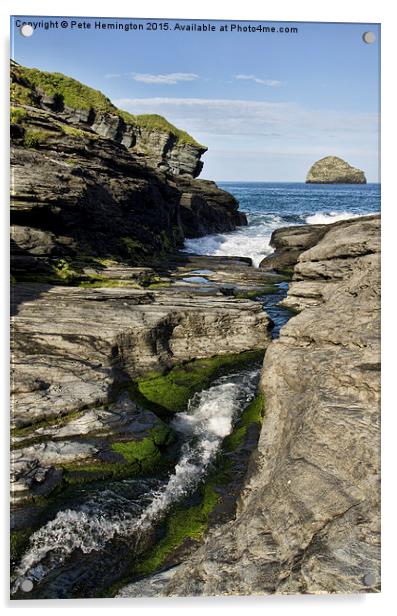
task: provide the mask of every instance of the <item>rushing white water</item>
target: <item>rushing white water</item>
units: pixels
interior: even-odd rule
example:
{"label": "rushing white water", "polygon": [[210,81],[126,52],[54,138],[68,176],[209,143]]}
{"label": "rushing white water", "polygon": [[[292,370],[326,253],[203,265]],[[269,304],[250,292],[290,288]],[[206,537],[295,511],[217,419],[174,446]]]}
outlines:
{"label": "rushing white water", "polygon": [[332,211],[330,212],[318,212],[306,218],[306,222],[309,224],[330,224],[338,221],[356,217],[360,214],[353,214],[350,212],[345,211],[341,212]]}
{"label": "rushing white water", "polygon": [[[257,267],[264,258],[273,252],[270,242],[272,232],[278,228],[298,224],[293,221],[286,221],[276,215],[262,215],[259,220],[250,221],[248,226],[239,228],[232,232],[208,235],[201,238],[185,240],[184,251],[202,255],[229,256],[240,256],[252,258],[253,266]],[[301,224],[327,224],[358,216],[347,211],[339,212],[333,211],[329,212],[319,211],[302,219]]]}
{"label": "rushing white water", "polygon": [[[119,489],[107,489],[90,496],[88,500],[76,508],[59,511],[55,518],[31,535],[29,548],[23,556],[16,572],[13,591],[17,590],[23,580],[27,578],[35,582],[42,580],[49,572],[58,567],[77,549],[87,553],[103,549],[108,541],[116,537],[127,537],[138,543],[142,533],[163,517],[172,504],[193,492],[199,484],[219,450],[223,438],[231,432],[235,419],[255,394],[259,370],[247,370],[219,378],[210,388],[193,396],[186,411],[177,415],[171,425],[184,439],[180,459],[168,480],[153,487],[153,482],[140,482],[141,493],[138,498],[131,499],[120,493],[120,482],[116,483]],[[138,480],[128,480],[129,484],[138,484]]]}
{"label": "rushing white water", "polygon": [[280,226],[284,226],[280,217],[276,216],[267,216],[259,223],[245,227],[241,227],[232,232],[208,235],[201,238],[185,240],[184,251],[202,255],[233,256],[248,257],[252,259],[254,266],[258,266],[265,256],[270,254],[274,251],[270,246],[270,240],[272,232]]}

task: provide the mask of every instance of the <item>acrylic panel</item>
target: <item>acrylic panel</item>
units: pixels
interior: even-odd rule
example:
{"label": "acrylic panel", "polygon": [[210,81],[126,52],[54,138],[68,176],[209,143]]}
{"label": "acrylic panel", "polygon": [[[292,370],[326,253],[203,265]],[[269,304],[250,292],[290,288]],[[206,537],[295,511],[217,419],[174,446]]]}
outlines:
{"label": "acrylic panel", "polygon": [[18,599],[361,593],[380,591],[380,359],[379,24],[276,22],[16,16],[11,18],[11,287],[12,307],[11,492],[11,598]]}

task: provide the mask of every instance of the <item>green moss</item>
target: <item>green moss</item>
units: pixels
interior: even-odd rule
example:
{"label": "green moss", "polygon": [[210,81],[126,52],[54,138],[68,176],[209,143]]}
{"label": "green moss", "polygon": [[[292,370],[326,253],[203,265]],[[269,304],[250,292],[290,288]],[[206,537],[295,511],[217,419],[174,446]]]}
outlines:
{"label": "green moss", "polygon": [[42,144],[53,134],[49,131],[42,130],[36,129],[29,129],[25,131],[23,144],[27,148],[31,148],[36,149]]}
{"label": "green moss", "polygon": [[165,535],[146,558],[134,568],[135,575],[149,575],[163,565],[169,555],[182,545],[187,538],[198,541],[201,540],[208,527],[209,516],[220,499],[220,495],[216,493],[213,482],[209,482],[203,489],[202,501],[199,505],[188,508],[177,509],[168,517]]}
{"label": "green moss", "polygon": [[15,530],[10,532],[10,558],[12,563],[16,563],[20,558],[22,554],[27,546],[29,538],[32,532],[32,528],[24,528],[26,529]]}
{"label": "green moss", "polygon": [[174,433],[164,423],[160,422],[151,430],[149,435],[140,440],[126,440],[114,442],[110,446],[112,451],[122,456],[123,461],[105,462],[91,459],[79,462],[67,463],[60,466],[64,471],[64,479],[67,484],[73,485],[107,479],[118,479],[141,475],[156,470],[164,463],[163,452],[175,439]]}
{"label": "green moss", "polygon": [[136,462],[127,464],[114,462],[110,463],[90,462],[91,463],[71,464],[65,464],[61,467],[64,472],[64,482],[70,486],[75,486],[86,483],[91,483],[95,481],[111,480],[115,480],[142,475],[142,466]]}
{"label": "green moss", "polygon": [[118,112],[127,125],[132,125],[148,131],[152,131],[156,130],[168,132],[175,137],[177,142],[189,144],[202,149],[206,150],[207,148],[199,143],[191,136],[187,132],[177,128],[162,116],[155,114],[134,115],[125,111],[119,110]]}
{"label": "green moss", "polygon": [[89,288],[118,288],[122,287],[131,288],[142,288],[138,284],[133,281],[126,280],[110,279],[104,276],[89,277],[91,278],[88,280],[83,280],[78,283],[78,287]]}
{"label": "green moss", "polygon": [[13,82],[10,87],[10,99],[12,103],[16,103],[24,105],[30,105],[34,104],[34,100],[32,96],[32,90],[26,86]]}
{"label": "green moss", "polygon": [[267,285],[267,286],[252,290],[245,291],[241,290],[234,296],[239,299],[253,299],[260,296],[267,294],[271,294],[276,292],[276,289],[274,285]]}
{"label": "green moss", "polygon": [[127,463],[139,463],[144,470],[149,470],[153,468],[157,465],[161,455],[159,447],[165,446],[171,442],[172,438],[172,434],[167,426],[161,423],[151,430],[150,434],[141,440],[135,440],[115,442],[111,446],[112,450],[121,455]]}
{"label": "green moss", "polygon": [[238,422],[231,433],[225,439],[223,445],[226,451],[235,451],[243,442],[250,424],[256,423],[261,424],[263,420],[265,406],[264,395],[260,392],[250,403],[243,412]]}
{"label": "green moss", "polygon": [[182,411],[186,406],[188,401],[194,393],[201,390],[209,385],[211,381],[223,372],[259,358],[263,355],[263,351],[249,351],[237,354],[220,355],[207,359],[195,360],[173,369],[165,375],[143,378],[137,381],[138,392],[148,400],[172,412]]}
{"label": "green moss", "polygon": [[68,259],[61,258],[56,260],[52,266],[55,275],[58,279],[66,282],[70,282],[75,279],[79,277],[79,273],[74,269],[71,263]]}
{"label": "green moss", "polygon": [[95,133],[76,128],[67,124],[56,121],[54,124],[65,134],[71,136],[81,138],[96,139],[100,138]]}
{"label": "green moss", "polygon": [[165,282],[160,282],[152,283],[147,286],[148,289],[155,289],[166,288],[171,286],[171,282],[167,282],[163,281]]}
{"label": "green moss", "polygon": [[48,96],[57,97],[59,103],[75,109],[93,109],[104,112],[113,113],[115,108],[109,99],[99,91],[89,87],[72,78],[68,77],[61,73],[56,72],[52,73],[43,71],[33,68],[28,68],[19,66],[18,71],[21,77],[28,80],[34,87],[42,91]]}
{"label": "green moss", "polygon": [[21,124],[24,118],[25,118],[27,114],[25,110],[21,108],[17,107],[11,107],[10,110],[10,123],[13,124]]}

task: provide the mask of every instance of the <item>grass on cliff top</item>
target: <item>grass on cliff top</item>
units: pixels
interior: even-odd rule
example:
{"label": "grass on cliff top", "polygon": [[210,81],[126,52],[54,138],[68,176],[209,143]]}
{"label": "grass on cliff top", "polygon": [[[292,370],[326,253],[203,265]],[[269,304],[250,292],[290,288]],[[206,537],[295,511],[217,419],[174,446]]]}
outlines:
{"label": "grass on cliff top", "polygon": [[183,410],[194,393],[208,387],[211,381],[225,371],[246,364],[263,356],[263,351],[247,351],[236,354],[220,355],[207,359],[195,360],[174,368],[164,375],[154,375],[138,380],[137,385],[138,392],[149,401],[164,408],[173,413]]}
{"label": "grass on cliff top", "polygon": [[55,99],[59,104],[75,109],[88,110],[92,109],[96,112],[104,112],[121,117],[126,124],[149,130],[158,130],[171,133],[175,137],[177,142],[189,144],[207,150],[186,132],[177,128],[162,116],[155,114],[134,115],[119,109],[100,91],[85,85],[78,81],[61,73],[43,71],[18,65],[11,67],[11,72],[25,83],[13,83],[11,89],[11,100],[15,103],[33,105],[34,100],[28,87],[28,83],[38,90]]}

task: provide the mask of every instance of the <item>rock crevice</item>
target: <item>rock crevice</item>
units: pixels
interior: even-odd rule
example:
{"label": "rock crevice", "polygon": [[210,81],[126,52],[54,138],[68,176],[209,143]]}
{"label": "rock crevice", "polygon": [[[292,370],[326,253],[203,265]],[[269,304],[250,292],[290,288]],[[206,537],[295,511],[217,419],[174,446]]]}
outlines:
{"label": "rock crevice", "polygon": [[[235,520],[210,532],[205,543],[187,562],[180,566],[163,592],[172,595],[262,594],[275,593],[344,593],[378,591],[380,586],[380,547],[379,484],[380,472],[379,407],[380,381],[377,369],[379,362],[380,225],[379,216],[354,219],[328,226],[320,239],[300,255],[290,290],[283,304],[300,311],[281,331],[279,340],[272,343],[267,350],[262,374],[261,387],[266,399],[265,416],[257,451],[254,456]],[[344,269],[340,272],[333,256],[341,244],[352,247],[350,257],[344,260]],[[312,271],[320,265],[330,279],[326,282],[312,277]]]}

